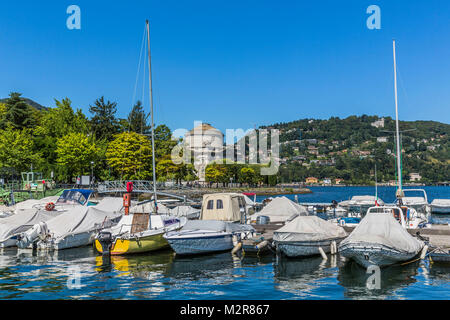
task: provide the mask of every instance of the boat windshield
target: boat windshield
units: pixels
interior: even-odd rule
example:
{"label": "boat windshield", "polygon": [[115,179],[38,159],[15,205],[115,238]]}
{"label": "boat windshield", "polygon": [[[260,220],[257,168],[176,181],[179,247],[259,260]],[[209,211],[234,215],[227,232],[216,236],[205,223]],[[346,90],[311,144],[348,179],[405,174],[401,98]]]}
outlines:
{"label": "boat windshield", "polygon": [[84,205],[87,201],[86,194],[84,194],[78,190],[64,190],[62,194],[58,200],[57,199],[57,204],[75,204]]}
{"label": "boat windshield", "polygon": [[373,207],[369,209],[368,213],[385,213],[392,214],[394,218],[398,221],[401,221],[401,211],[399,208],[393,207]]}

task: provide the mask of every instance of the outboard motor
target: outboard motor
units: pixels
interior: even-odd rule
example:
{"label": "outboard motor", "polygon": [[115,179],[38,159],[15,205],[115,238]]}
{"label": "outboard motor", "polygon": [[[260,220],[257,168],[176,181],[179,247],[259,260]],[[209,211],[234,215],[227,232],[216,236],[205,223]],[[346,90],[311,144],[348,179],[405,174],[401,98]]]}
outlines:
{"label": "outboard motor", "polygon": [[102,247],[102,255],[110,255],[110,252],[113,241],[113,238],[111,232],[103,231],[98,234],[97,239],[101,245]]}
{"label": "outboard motor", "polygon": [[17,246],[22,249],[30,248],[31,249],[33,248],[37,241],[45,241],[49,235],[49,231],[47,226],[45,222],[39,222],[41,223],[35,225],[31,228],[25,232],[18,235],[17,240]]}

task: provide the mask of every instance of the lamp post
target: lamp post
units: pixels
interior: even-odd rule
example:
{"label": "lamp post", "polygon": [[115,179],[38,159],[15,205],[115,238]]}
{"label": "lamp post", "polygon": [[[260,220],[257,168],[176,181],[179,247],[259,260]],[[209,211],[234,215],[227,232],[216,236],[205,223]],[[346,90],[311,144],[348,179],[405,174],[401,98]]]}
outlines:
{"label": "lamp post", "polygon": [[90,185],[92,185],[93,181],[93,173],[94,161],[92,161],[90,162],[91,166],[91,174]]}

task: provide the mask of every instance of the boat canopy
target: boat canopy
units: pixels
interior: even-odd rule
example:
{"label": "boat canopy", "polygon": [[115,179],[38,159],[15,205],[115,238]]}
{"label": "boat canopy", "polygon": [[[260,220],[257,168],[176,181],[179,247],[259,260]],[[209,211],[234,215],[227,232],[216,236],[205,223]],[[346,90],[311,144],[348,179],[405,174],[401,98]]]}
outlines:
{"label": "boat canopy", "polygon": [[62,213],[55,211],[50,211],[31,209],[24,209],[11,216],[4,218],[0,219],[0,242],[5,241],[14,236],[18,234],[26,231],[36,224],[40,222],[46,221],[51,219]]}
{"label": "boat canopy", "polygon": [[273,239],[276,241],[320,241],[336,239],[348,236],[343,228],[320,218],[316,216],[299,216],[287,223],[281,228],[275,231]]}
{"label": "boat canopy", "polygon": [[[180,217],[186,217],[190,219],[198,218],[200,214],[200,210],[187,205],[183,205],[177,206],[173,208],[169,208],[160,202],[158,202],[158,214],[166,214],[175,216]],[[133,206],[130,209],[130,213],[154,213],[154,202],[150,201],[145,203]]]}
{"label": "boat canopy", "polygon": [[394,217],[391,210],[380,212],[369,211],[367,214],[348,237],[341,242],[340,246],[351,243],[354,244],[369,245],[376,244],[381,245],[401,251],[409,253],[419,252],[423,246],[421,242],[408,233]]}
{"label": "boat canopy", "polygon": [[233,221],[241,221],[241,209],[245,212],[246,205],[244,197],[242,194],[232,193],[217,193],[215,194],[206,194],[203,196],[202,209],[200,217],[201,220],[210,220]]}
{"label": "boat canopy", "polygon": [[434,199],[431,203],[431,205],[435,206],[450,207],[450,199]]}
{"label": "boat canopy", "polygon": [[307,216],[309,211],[303,206],[298,204],[284,196],[282,197],[276,197],[271,201],[260,211],[256,213],[251,216],[251,221],[255,220],[259,216],[267,216],[270,218],[270,222],[283,222],[295,215]]}
{"label": "boat canopy", "polygon": [[362,205],[368,205],[372,206],[375,205],[375,201],[377,200],[378,205],[384,205],[384,201],[380,198],[378,196],[378,198],[372,195],[355,195],[349,200],[345,200],[340,202],[339,205],[341,206]]}
{"label": "boat canopy", "polygon": [[108,212],[100,210],[95,207],[89,207],[79,206],[81,207],[76,207],[46,222],[49,234],[55,239],[63,238],[71,234],[76,234],[91,231],[101,226],[105,221],[116,218],[122,215],[120,212]]}
{"label": "boat canopy", "polygon": [[69,190],[64,190],[63,192],[57,201],[58,204],[64,203],[65,204],[76,204],[85,205],[87,202],[90,196],[93,192],[93,190],[87,189],[67,189]]}
{"label": "boat canopy", "polygon": [[190,230],[188,231],[199,230],[203,230],[221,232],[228,232],[232,233],[243,232],[255,232],[254,228],[250,225],[234,223],[224,221],[214,220],[188,220],[181,230],[183,231]]}

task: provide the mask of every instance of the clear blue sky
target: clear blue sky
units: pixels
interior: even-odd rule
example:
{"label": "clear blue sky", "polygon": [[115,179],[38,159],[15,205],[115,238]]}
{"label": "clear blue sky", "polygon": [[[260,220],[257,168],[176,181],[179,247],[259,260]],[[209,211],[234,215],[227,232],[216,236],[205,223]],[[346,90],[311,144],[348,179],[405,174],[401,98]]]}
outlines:
{"label": "clear blue sky", "polygon": [[[392,48],[392,39],[396,38],[399,76],[399,103],[401,120],[436,120],[450,124],[450,1],[378,1],[374,0],[334,1],[268,1],[264,0],[216,1],[103,1],[60,0],[56,1],[1,1],[0,9],[0,97],[5,97],[14,90],[46,106],[54,107],[53,99],[71,98],[73,105],[88,114],[89,104],[102,95],[118,103],[118,117],[125,117],[131,109],[145,19],[150,19],[156,124],[165,123],[172,129],[192,127],[194,120],[209,122],[223,131],[227,128],[244,128],[309,117],[326,119],[332,116],[346,117],[353,114],[394,115]],[[366,9],[371,3],[381,7],[381,30],[369,30],[366,26]],[[81,9],[81,30],[66,29],[67,7],[76,3]],[[143,95],[138,87],[137,97]]]}

